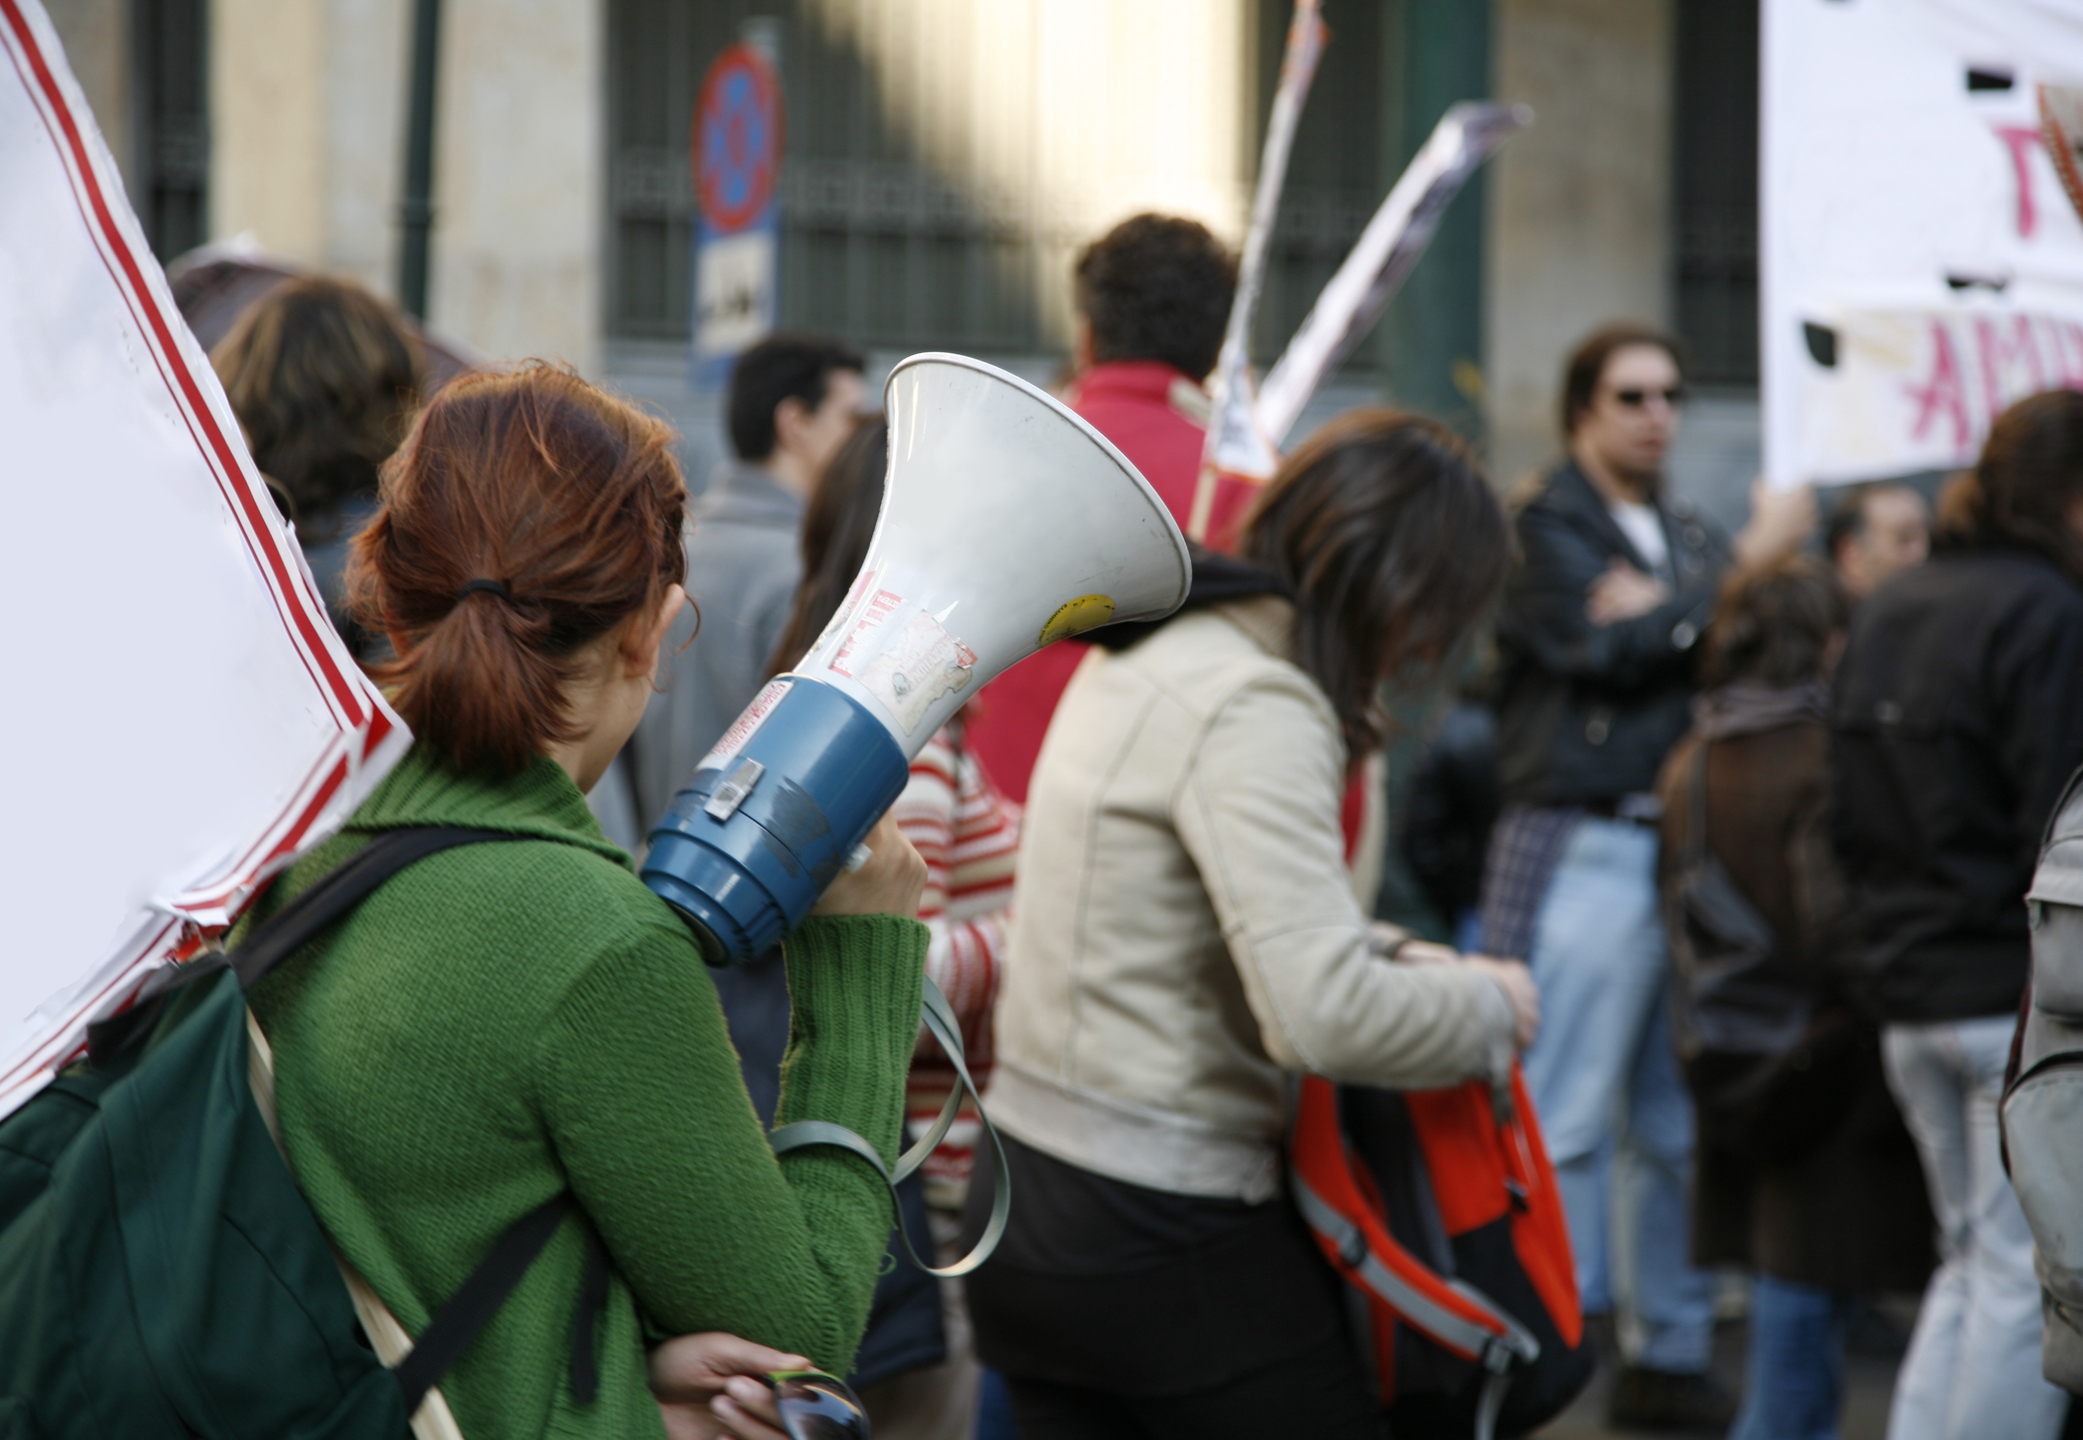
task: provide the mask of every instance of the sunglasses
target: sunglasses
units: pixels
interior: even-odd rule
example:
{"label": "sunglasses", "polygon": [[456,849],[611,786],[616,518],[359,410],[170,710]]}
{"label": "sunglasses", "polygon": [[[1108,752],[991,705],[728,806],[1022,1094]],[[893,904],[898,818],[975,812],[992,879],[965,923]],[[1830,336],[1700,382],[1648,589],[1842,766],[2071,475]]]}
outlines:
{"label": "sunglasses", "polygon": [[776,1405],[783,1427],[792,1440],[869,1440],[870,1426],[863,1404],[843,1381],[819,1370],[770,1372],[765,1378],[776,1394]]}
{"label": "sunglasses", "polygon": [[1611,392],[1616,401],[1627,408],[1641,408],[1651,396],[1659,396],[1669,405],[1675,407],[1686,399],[1686,390],[1682,385],[1661,389],[1625,388]]}

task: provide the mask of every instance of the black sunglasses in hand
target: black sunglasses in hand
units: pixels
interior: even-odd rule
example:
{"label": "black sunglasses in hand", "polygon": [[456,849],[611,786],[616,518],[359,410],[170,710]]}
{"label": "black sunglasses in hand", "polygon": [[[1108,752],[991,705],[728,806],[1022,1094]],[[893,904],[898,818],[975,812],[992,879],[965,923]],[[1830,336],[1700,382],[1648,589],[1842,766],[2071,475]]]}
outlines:
{"label": "black sunglasses in hand", "polygon": [[784,1430],[794,1440],[869,1440],[870,1426],[863,1404],[842,1380],[817,1370],[770,1372],[765,1378],[775,1392],[776,1406]]}

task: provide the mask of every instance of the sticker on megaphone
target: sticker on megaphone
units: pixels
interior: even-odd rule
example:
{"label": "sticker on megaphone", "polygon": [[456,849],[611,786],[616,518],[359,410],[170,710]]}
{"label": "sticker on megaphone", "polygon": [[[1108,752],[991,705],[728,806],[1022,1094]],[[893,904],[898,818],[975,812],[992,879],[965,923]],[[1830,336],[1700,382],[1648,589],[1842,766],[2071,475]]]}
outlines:
{"label": "sticker on megaphone", "polygon": [[1173,612],[1185,597],[1191,568],[1185,541],[1162,501],[1117,449],[1060,403],[1018,378],[966,357],[921,354],[894,368],[886,389],[891,461],[881,513],[863,565],[834,619],[794,672],[770,684],[708,754],[651,835],[643,879],[688,919],[712,964],[752,960],[773,946],[809,909],[907,783],[911,756],[994,676],[1047,643],[1112,622],[1153,620]]}
{"label": "sticker on megaphone", "polygon": [[[978,656],[925,609],[905,606],[903,595],[891,589],[876,589],[868,596],[860,614],[824,667],[827,672],[857,682],[885,706],[909,737],[936,701],[969,688]],[[816,651],[805,666],[814,668]]]}

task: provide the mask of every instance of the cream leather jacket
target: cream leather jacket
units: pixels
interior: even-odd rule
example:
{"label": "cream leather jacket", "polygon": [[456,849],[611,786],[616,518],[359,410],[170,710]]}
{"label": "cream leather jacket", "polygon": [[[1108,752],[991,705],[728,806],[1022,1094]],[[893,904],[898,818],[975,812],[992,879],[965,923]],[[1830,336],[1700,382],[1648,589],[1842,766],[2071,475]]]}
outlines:
{"label": "cream leather jacket", "polygon": [[996,1068],[987,1103],[996,1123],[1029,1145],[1092,1172],[1169,1192],[1260,1201],[1279,1192],[1287,1074],[1303,1070],[1343,1081],[1421,1090],[1506,1073],[1512,1056],[1513,1015],[1501,986],[1459,967],[1397,965],[1369,952],[1369,923],[1346,872],[1340,820],[1347,757],[1333,712],[1317,684],[1285,657],[1293,614],[1285,600],[1259,596],[1183,616],[1123,653],[1090,653],[1057,708],[1029,791],[1008,960],[996,1011]]}

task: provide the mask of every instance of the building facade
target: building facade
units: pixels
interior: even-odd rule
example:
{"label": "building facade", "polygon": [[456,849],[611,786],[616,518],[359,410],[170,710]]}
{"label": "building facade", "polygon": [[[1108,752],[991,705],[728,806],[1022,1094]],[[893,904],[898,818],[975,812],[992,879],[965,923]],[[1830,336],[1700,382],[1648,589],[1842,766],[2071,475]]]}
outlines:
{"label": "building facade", "polygon": [[[782,183],[781,321],[845,335],[884,362],[918,348],[962,349],[1046,381],[1068,357],[1071,263],[1078,246],[1127,214],[1152,207],[1196,216],[1233,242],[1241,236],[1288,18],[1286,0],[447,0],[441,5],[429,323],[484,356],[558,358],[665,408],[684,428],[696,484],[717,449],[713,405],[686,384],[690,296],[689,124],[700,78],[718,51],[756,23],[777,47],[788,115]],[[1756,0],[1323,0],[1331,38],[1297,139],[1254,349],[1270,362],[1438,115],[1456,99],[1489,96],[1531,104],[1538,118],[1456,203],[1423,265],[1312,416],[1364,399],[1387,399],[1442,415],[1481,440],[1501,481],[1554,455],[1556,373],[1569,343],[1596,322],[1622,316],[1672,325],[1689,341],[1703,394],[1678,461],[1679,483],[1729,514],[1756,463]],[[395,290],[412,0],[46,0],[159,255],[231,240]]]}

